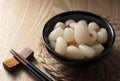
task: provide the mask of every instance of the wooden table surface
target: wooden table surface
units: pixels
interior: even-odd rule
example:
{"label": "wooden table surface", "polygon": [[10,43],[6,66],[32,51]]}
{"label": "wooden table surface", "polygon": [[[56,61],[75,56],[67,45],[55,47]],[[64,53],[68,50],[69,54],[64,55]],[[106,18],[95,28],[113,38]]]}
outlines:
{"label": "wooden table surface", "polygon": [[[9,52],[10,49],[12,48],[19,52],[20,51],[27,46],[33,49],[35,53],[34,55],[36,59],[36,56],[38,48],[38,43],[40,40],[41,30],[46,22],[53,16],[59,13],[71,10],[80,10],[92,12],[98,14],[104,15],[106,16],[110,16],[119,20],[120,20],[120,10],[119,6],[120,4],[120,0],[0,0],[0,81],[35,81],[35,79],[27,72],[23,70],[19,70],[21,71],[14,73],[16,74],[12,74],[6,71],[3,66],[2,63],[5,59],[12,57],[12,56]],[[41,67],[38,62],[38,64],[34,64],[41,69]]]}

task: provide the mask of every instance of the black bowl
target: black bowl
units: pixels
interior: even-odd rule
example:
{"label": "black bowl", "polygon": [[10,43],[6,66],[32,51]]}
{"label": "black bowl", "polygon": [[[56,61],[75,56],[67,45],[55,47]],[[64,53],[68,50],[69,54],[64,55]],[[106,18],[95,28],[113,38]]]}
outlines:
{"label": "black bowl", "polygon": [[[95,14],[89,12],[81,11],[70,11],[62,13],[61,13],[51,18],[45,25],[43,29],[42,35],[44,42],[45,45],[47,49],[54,58],[59,61],[63,63],[72,64],[81,64],[79,63],[83,64],[81,63],[86,64],[96,62],[108,54],[109,54],[109,50],[110,51],[115,40],[115,33],[110,23],[104,18]],[[104,28],[106,29],[108,34],[108,38],[107,42],[103,45],[105,48],[105,49],[101,54],[97,56],[92,58],[80,59],[74,59],[65,57],[61,55],[54,51],[55,50],[50,47],[48,37],[50,33],[53,29],[56,23],[59,22],[63,22],[63,23],[67,20],[69,19],[72,19],[76,21],[76,22],[80,20],[85,20],[88,22],[86,23],[92,22],[96,22],[99,26]]]}

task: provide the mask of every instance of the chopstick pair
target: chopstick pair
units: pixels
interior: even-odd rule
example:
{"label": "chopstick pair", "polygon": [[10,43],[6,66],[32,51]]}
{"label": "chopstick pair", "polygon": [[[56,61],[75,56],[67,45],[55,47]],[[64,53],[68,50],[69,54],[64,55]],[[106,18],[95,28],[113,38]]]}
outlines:
{"label": "chopstick pair", "polygon": [[14,57],[26,67],[27,70],[28,68],[28,72],[29,71],[35,75],[37,78],[38,76],[38,80],[39,79],[42,81],[54,81],[51,79],[41,71],[35,66],[32,64],[22,56],[16,52],[12,49],[11,48],[10,53],[14,55]]}

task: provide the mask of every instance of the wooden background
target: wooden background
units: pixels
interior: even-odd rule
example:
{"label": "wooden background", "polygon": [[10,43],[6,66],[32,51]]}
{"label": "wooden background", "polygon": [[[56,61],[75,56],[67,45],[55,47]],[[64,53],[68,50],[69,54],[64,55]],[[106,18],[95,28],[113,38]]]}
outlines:
{"label": "wooden background", "polygon": [[[35,79],[29,74],[26,71],[22,70],[21,70],[15,74],[11,74],[6,71],[3,67],[2,62],[6,59],[13,56],[8,51],[12,48],[19,52],[20,51],[24,48],[28,46],[34,50],[35,54],[34,56],[36,57],[37,52],[38,48],[38,44],[40,37],[41,33],[40,35],[41,30],[48,19],[57,14],[65,11],[74,10],[80,10],[87,11],[107,16],[111,16],[113,18],[118,18],[116,19],[120,20],[120,9],[119,4],[120,6],[120,0],[0,0],[0,80],[3,81],[35,81]],[[38,64],[34,64],[41,69],[42,67]]]}

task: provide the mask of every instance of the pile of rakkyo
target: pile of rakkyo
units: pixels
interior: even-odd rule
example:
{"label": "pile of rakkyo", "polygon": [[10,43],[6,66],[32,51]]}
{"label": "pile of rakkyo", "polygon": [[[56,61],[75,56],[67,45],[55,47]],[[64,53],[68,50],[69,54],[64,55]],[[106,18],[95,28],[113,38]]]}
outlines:
{"label": "pile of rakkyo", "polygon": [[70,19],[65,22],[66,23],[61,22],[57,22],[55,25],[53,30],[49,35],[48,40],[49,38],[49,43],[52,49],[54,49],[57,53],[66,57],[76,59],[80,59],[91,58],[98,55],[102,53],[105,48],[104,48],[102,44],[106,43],[106,42],[108,39],[108,35],[106,29],[101,27],[95,22],[93,22],[87,23],[86,20],[81,20],[77,22],[76,22],[72,19]]}

